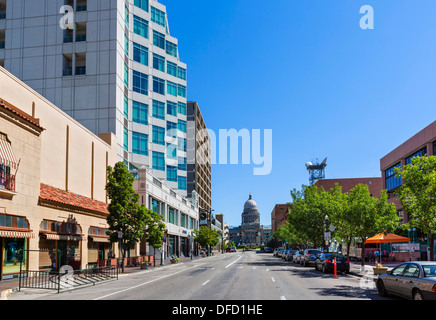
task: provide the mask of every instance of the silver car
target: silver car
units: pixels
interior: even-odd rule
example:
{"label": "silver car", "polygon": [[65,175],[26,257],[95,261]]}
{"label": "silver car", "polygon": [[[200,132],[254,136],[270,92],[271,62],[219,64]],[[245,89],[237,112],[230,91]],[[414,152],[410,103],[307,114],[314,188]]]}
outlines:
{"label": "silver car", "polygon": [[390,294],[401,296],[408,299],[419,300],[436,300],[436,262],[428,261],[415,261],[401,264],[385,274],[379,276],[376,283],[379,295],[382,296],[386,296]]}

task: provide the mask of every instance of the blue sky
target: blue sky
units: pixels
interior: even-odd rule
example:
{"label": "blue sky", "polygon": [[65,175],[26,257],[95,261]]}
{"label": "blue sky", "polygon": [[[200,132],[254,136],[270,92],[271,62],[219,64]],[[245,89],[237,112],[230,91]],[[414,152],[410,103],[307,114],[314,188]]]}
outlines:
{"label": "blue sky", "polygon": [[[214,213],[221,212],[230,225],[239,225],[244,204],[251,192],[259,208],[262,224],[269,225],[271,212],[275,204],[289,202],[292,189],[308,183],[309,177],[305,167],[305,162],[328,157],[325,178],[380,177],[380,158],[435,120],[436,84],[436,0],[405,1],[383,0],[274,0],[270,1],[244,0],[201,1],[197,0],[160,0],[167,8],[170,31],[179,41],[179,56],[188,66],[188,100],[198,102],[208,127],[216,132],[220,129],[273,129],[273,163],[271,175],[253,176],[254,165],[213,165],[212,170],[212,192]],[[374,8],[375,30],[361,30],[359,23],[362,16],[359,11],[362,5],[370,5]]]}

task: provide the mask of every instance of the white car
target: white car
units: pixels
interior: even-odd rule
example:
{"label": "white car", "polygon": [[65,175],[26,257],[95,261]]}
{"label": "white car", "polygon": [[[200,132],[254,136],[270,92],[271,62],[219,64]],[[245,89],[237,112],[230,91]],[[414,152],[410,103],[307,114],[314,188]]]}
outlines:
{"label": "white car", "polygon": [[232,247],[231,250],[231,252],[236,252],[236,250],[237,252],[236,247]]}

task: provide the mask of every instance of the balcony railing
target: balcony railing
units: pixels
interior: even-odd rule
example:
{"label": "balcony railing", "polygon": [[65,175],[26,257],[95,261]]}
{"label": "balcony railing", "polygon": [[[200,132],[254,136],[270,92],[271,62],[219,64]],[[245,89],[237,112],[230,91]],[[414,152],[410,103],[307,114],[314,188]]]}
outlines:
{"label": "balcony railing", "polygon": [[10,174],[6,172],[0,168],[0,189],[6,190],[8,191],[15,192],[15,176]]}

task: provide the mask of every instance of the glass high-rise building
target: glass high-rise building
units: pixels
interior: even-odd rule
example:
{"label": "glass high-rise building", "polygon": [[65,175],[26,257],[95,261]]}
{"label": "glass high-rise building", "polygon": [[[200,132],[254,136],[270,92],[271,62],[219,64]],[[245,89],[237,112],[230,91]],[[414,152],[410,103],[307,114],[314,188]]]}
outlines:
{"label": "glass high-rise building", "polygon": [[[170,188],[177,189],[182,196],[187,196],[187,170],[186,166],[187,138],[187,66],[179,59],[178,40],[170,35],[166,7],[154,0],[0,0],[0,64],[94,133],[114,132],[118,139],[118,157],[132,169],[148,166],[156,177],[167,181]],[[39,106],[34,106],[37,117]]]}

